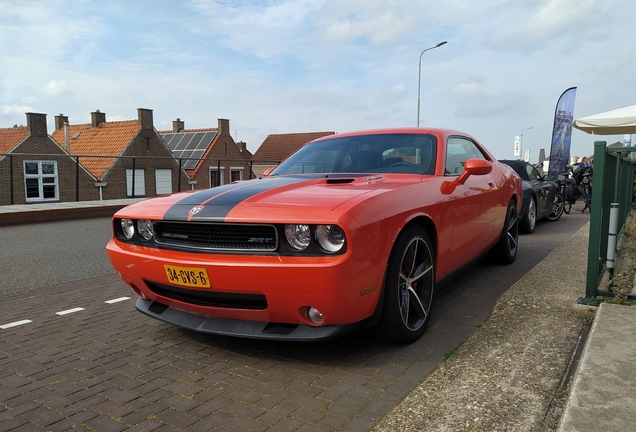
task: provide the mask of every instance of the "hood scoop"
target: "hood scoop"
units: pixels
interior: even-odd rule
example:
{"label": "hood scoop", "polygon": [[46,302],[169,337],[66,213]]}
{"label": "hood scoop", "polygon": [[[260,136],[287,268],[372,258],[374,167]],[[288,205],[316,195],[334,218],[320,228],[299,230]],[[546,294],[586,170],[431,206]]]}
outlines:
{"label": "hood scoop", "polygon": [[355,178],[329,178],[327,179],[326,180],[326,184],[347,184],[351,183],[355,181]]}

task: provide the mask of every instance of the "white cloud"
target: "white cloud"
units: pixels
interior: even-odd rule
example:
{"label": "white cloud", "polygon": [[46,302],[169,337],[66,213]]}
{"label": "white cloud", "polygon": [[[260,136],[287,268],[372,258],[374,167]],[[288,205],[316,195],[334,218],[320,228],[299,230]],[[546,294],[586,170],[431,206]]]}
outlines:
{"label": "white cloud", "polygon": [[51,80],[44,89],[44,92],[49,96],[54,96],[71,95],[73,92],[69,83],[63,80]]}
{"label": "white cloud", "polygon": [[496,48],[523,51],[534,51],[542,49],[556,42],[563,41],[578,44],[590,33],[595,33],[595,27],[608,24],[601,7],[600,0],[545,0],[531,7],[520,7],[509,10],[503,15],[504,19],[501,25],[493,31],[490,37],[486,42]]}
{"label": "white cloud", "polygon": [[[3,106],[0,105],[0,113],[4,116],[12,116],[10,117],[22,115],[27,112],[33,112],[34,108],[27,106],[14,105],[8,106],[7,105]],[[1,128],[6,126],[0,125]]]}

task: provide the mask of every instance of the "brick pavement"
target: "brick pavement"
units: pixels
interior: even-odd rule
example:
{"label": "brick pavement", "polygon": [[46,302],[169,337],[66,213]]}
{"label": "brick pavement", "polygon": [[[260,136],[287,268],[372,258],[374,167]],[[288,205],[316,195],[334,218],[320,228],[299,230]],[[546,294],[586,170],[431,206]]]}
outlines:
{"label": "brick pavement", "polygon": [[[115,275],[107,276],[0,297],[0,326],[27,319],[32,322],[0,330],[0,431],[66,431],[70,429],[100,431],[206,431],[213,430],[236,431],[296,430],[301,431],[367,431],[439,363],[447,351],[454,348],[488,317],[500,295],[554,247],[528,249],[513,266],[478,264],[463,277],[455,280],[437,297],[429,328],[423,338],[409,346],[388,345],[375,338],[372,331],[359,332],[335,341],[306,344],[248,340],[200,334],[180,329],[144,316],[135,310],[133,292]],[[539,235],[521,237],[523,242],[537,242]],[[131,299],[110,304],[104,302],[122,297]],[[63,315],[55,313],[75,309],[84,309]],[[553,233],[550,242],[557,243]]]}

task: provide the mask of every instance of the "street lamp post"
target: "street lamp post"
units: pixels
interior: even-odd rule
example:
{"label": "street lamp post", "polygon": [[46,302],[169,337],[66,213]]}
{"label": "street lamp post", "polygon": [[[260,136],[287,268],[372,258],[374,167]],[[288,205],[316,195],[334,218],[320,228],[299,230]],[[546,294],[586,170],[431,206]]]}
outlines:
{"label": "street lamp post", "polygon": [[447,43],[447,41],[442,41],[433,46],[422,51],[419,57],[418,80],[418,93],[417,116],[417,127],[419,127],[420,119],[420,97],[421,69],[421,63],[422,55],[427,51],[432,49],[437,48]]}
{"label": "street lamp post", "polygon": [[520,136],[520,157],[523,157],[523,134],[525,130],[528,130],[533,128],[534,127],[530,127],[523,129]]}

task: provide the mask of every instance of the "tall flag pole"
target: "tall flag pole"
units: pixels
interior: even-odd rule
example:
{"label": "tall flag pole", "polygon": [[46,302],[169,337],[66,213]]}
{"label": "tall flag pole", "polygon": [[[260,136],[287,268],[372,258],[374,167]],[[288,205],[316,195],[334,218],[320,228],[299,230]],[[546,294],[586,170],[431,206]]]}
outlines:
{"label": "tall flag pole", "polygon": [[576,92],[576,87],[571,87],[564,92],[560,97],[556,105],[550,155],[549,158],[549,167],[548,174],[556,178],[560,174],[565,171],[570,159],[571,136],[572,130],[573,114]]}

